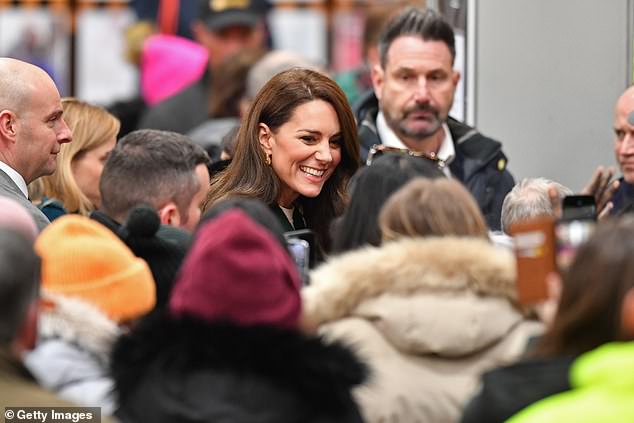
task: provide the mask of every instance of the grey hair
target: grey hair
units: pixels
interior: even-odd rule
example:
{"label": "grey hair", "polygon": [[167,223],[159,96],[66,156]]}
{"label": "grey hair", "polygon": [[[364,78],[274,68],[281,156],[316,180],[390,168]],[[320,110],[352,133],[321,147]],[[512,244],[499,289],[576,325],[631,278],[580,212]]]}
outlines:
{"label": "grey hair", "polygon": [[560,199],[568,195],[572,195],[572,191],[568,188],[556,182],[541,177],[539,178],[525,178],[515,185],[505,198],[502,206],[501,217],[501,225],[502,231],[506,232],[512,224],[524,221],[541,216],[553,216],[554,212],[548,192],[550,187],[554,187],[557,191],[558,195]]}
{"label": "grey hair", "polygon": [[247,76],[245,97],[249,100],[254,99],[262,87],[272,78],[279,73],[294,68],[306,68],[324,73],[322,69],[310,60],[294,52],[282,50],[276,50],[268,53],[257,62],[249,71]]}

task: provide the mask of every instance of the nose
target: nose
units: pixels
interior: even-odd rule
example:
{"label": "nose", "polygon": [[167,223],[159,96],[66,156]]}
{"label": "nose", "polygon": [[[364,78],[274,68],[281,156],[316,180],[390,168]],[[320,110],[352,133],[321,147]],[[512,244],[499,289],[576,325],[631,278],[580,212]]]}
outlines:
{"label": "nose", "polygon": [[419,78],[416,86],[416,90],[414,94],[414,98],[417,103],[425,103],[429,102],[429,91],[427,86],[427,82],[425,78]]}
{"label": "nose", "polygon": [[315,153],[315,157],[318,161],[323,162],[330,163],[332,160],[332,155],[330,149],[330,143],[328,139],[324,139],[317,145],[317,149]]}
{"label": "nose", "polygon": [[61,118],[61,123],[62,127],[58,135],[58,142],[61,144],[68,143],[72,141],[72,132],[63,118]]}

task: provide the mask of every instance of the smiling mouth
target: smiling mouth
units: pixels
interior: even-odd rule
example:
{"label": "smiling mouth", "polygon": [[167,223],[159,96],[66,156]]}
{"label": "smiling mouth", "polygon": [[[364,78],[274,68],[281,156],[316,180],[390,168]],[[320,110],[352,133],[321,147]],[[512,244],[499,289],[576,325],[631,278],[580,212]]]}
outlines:
{"label": "smiling mouth", "polygon": [[324,175],[325,171],[324,169],[316,169],[304,166],[300,166],[300,170],[305,173],[312,176],[316,177],[320,177]]}

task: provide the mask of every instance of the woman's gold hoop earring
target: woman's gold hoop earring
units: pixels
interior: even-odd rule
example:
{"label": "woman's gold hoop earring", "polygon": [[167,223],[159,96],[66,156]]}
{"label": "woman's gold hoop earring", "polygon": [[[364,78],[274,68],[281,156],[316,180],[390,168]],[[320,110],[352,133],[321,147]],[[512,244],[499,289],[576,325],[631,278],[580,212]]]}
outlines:
{"label": "woman's gold hoop earring", "polygon": [[271,164],[271,156],[272,155],[268,154],[266,156],[265,162],[267,166],[270,166]]}

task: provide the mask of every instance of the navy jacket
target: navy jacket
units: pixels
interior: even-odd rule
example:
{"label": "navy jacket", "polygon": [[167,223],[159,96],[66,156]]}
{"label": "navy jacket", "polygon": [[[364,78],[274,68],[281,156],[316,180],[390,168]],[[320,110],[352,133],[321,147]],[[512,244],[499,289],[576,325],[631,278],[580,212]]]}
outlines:
{"label": "navy jacket", "polygon": [[[454,142],[456,157],[449,166],[452,175],[463,183],[475,198],[491,230],[499,230],[501,226],[500,221],[502,205],[505,197],[515,184],[514,178],[506,168],[508,160],[503,152],[501,143],[483,135],[476,130],[452,118],[448,118],[447,123]],[[373,92],[367,92],[354,107],[355,113],[359,127],[359,134],[361,145],[361,158],[364,163],[372,144],[382,144],[375,125],[378,112],[378,102]]]}
{"label": "navy jacket", "polygon": [[623,177],[619,179],[620,183],[618,190],[614,194],[612,198],[613,204],[614,206],[611,212],[612,215],[619,215],[632,209],[634,205],[634,186],[626,182]]}

